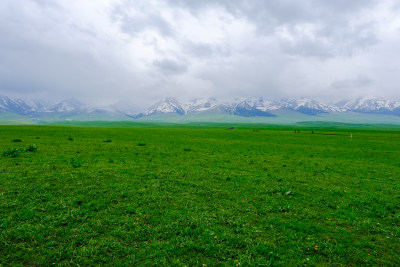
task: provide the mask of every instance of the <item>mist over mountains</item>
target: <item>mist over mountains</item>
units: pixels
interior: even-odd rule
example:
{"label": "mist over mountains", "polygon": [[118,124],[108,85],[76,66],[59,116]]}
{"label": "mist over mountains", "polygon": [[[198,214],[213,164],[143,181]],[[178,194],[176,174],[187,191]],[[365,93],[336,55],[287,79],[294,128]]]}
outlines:
{"label": "mist over mountains", "polygon": [[284,113],[291,112],[290,114],[300,114],[308,116],[317,116],[323,114],[345,114],[350,112],[364,114],[387,115],[400,116],[400,101],[386,100],[373,97],[366,97],[332,103],[324,103],[313,99],[305,98],[299,98],[276,100],[272,100],[264,97],[235,99],[230,101],[219,101],[214,98],[203,99],[197,98],[183,104],[174,98],[164,98],[148,108],[144,110],[138,110],[136,107],[125,104],[116,104],[96,107],[87,105],[75,99],[70,99],[62,101],[58,103],[51,103],[40,100],[24,100],[17,98],[12,98],[5,96],[0,96],[0,113],[7,114],[14,114],[37,120],[45,120],[51,118],[54,120],[67,120],[72,118],[75,120],[109,120],[142,119],[150,118],[157,115],[191,116],[208,115],[211,120],[213,115],[231,115],[245,118],[254,117],[274,117],[278,118]]}

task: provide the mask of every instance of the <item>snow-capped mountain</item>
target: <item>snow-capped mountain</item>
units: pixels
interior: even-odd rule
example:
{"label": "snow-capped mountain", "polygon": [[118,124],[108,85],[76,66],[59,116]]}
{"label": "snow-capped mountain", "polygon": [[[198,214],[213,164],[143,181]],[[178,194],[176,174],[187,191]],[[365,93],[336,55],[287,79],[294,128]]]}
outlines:
{"label": "snow-capped mountain", "polygon": [[16,99],[12,99],[6,96],[0,96],[0,112],[7,112],[14,113],[22,115],[26,115],[33,112],[37,112],[39,109],[38,105],[33,104],[33,101],[31,105],[30,105],[21,99],[17,98]]}
{"label": "snow-capped mountain", "polygon": [[132,117],[137,118],[154,115],[157,114],[164,114],[173,113],[181,115],[185,115],[185,111],[182,106],[175,98],[170,97],[168,98],[164,98],[155,104],[153,105],[143,112],[132,116]]}
{"label": "snow-capped mountain", "polygon": [[313,116],[325,113],[339,113],[349,111],[363,113],[377,113],[395,115],[400,115],[400,102],[396,101],[381,100],[376,98],[361,98],[349,101],[341,102],[334,104],[323,103],[313,99],[305,98],[284,99],[279,101],[272,100],[262,97],[258,98],[247,98],[239,99],[229,102],[218,102],[215,98],[203,99],[195,99],[186,104],[179,103],[175,98],[165,98],[155,104],[145,111],[134,116],[139,117],[150,116],[154,114],[173,113],[181,115],[190,114],[197,114],[205,112],[221,112],[244,117],[267,116],[274,116],[278,111],[291,110],[304,114]]}
{"label": "snow-capped mountain", "polygon": [[214,98],[203,99],[199,98],[195,98],[188,103],[186,104],[182,104],[182,108],[184,109],[186,115],[187,114],[193,114],[210,111],[220,109],[225,110],[226,106],[222,103],[219,102]]}
{"label": "snow-capped mountain", "polygon": [[294,110],[301,113],[309,115],[316,115],[322,113],[326,113],[339,112],[343,111],[342,109],[336,106],[325,104],[312,99],[304,98],[299,98],[295,99],[290,99],[282,100],[282,107],[283,107]]}
{"label": "snow-capped mountain", "polygon": [[40,100],[24,100],[17,98],[11,98],[4,96],[0,96],[0,112],[7,112],[19,114],[19,115],[36,116],[43,113],[60,113],[81,112],[85,112],[87,109],[86,105],[74,99],[71,99],[63,101],[54,105],[44,101]]}
{"label": "snow-capped mountain", "polygon": [[248,117],[260,116],[267,117],[275,117],[275,115],[269,112],[272,111],[277,110],[281,108],[281,106],[278,102],[269,100],[261,97],[262,98],[252,98],[242,99],[237,101],[230,104],[228,110],[231,114],[239,116]]}
{"label": "snow-capped mountain", "polygon": [[400,101],[395,101],[385,100],[374,97],[365,97],[363,98],[359,98],[352,100],[348,101],[344,101],[337,103],[340,108],[347,111],[351,111],[365,113],[374,113],[391,114],[400,115]]}
{"label": "snow-capped mountain", "polygon": [[30,109],[29,113],[35,113],[44,112],[48,110],[52,105],[48,102],[43,100],[38,99],[40,100],[24,100],[24,102],[28,107],[29,105]]}
{"label": "snow-capped mountain", "polygon": [[264,98],[253,98],[237,100],[230,102],[219,102],[214,98],[202,99],[196,98],[185,104],[179,102],[174,98],[164,98],[143,112],[134,115],[131,117],[137,118],[154,115],[155,114],[175,114],[182,115],[191,114],[193,115],[207,112],[218,113],[226,113],[245,117],[262,116],[271,117],[276,116],[267,111],[277,110],[281,107],[278,102],[269,100]]}
{"label": "snow-capped mountain", "polygon": [[242,107],[247,107],[255,109],[262,111],[273,111],[282,108],[282,104],[277,101],[272,100],[262,97],[258,97],[260,98],[246,98],[238,100],[234,105]]}

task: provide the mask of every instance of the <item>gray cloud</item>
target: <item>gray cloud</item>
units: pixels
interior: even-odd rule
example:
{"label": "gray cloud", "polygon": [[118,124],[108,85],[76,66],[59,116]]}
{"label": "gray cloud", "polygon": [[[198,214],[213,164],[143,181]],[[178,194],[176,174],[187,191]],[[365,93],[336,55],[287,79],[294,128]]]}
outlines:
{"label": "gray cloud", "polygon": [[222,46],[214,44],[198,43],[193,42],[189,41],[185,41],[182,46],[183,52],[188,54],[196,58],[205,58],[207,59],[219,56],[222,57],[229,57],[231,54],[230,47],[228,46]]}
{"label": "gray cloud", "polygon": [[132,99],[135,103],[150,103],[163,96],[177,96],[185,98],[204,96],[230,97],[263,96],[275,97],[308,96],[331,99],[346,97],[346,90],[351,89],[352,95],[376,94],[383,97],[400,98],[400,93],[396,85],[400,83],[398,54],[400,21],[397,16],[399,4],[393,0],[320,1],[316,0],[296,1],[292,0],[252,1],[206,0],[202,1],[188,0],[117,1],[110,0],[86,1],[4,0],[0,6],[0,94],[23,96],[43,96],[51,99],[75,97],[94,102]]}
{"label": "gray cloud", "polygon": [[167,36],[171,36],[175,33],[169,24],[163,17],[158,10],[148,5],[135,6],[131,6],[130,1],[126,1],[121,5],[116,6],[112,15],[113,18],[121,24],[121,30],[126,33],[133,35],[135,35],[140,32],[150,29],[156,31],[162,35]]}
{"label": "gray cloud", "polygon": [[162,74],[167,75],[176,75],[181,74],[186,72],[188,68],[187,63],[183,62],[179,62],[175,60],[169,59],[163,59],[161,60],[157,60],[153,62],[153,64]]}
{"label": "gray cloud", "polygon": [[194,57],[207,58],[214,56],[215,52],[215,50],[213,46],[202,43],[198,43],[188,42],[184,45],[185,52],[194,56]]}
{"label": "gray cloud", "polygon": [[[214,1],[174,1],[170,0],[169,2],[184,8],[187,8],[193,12],[199,12],[199,10],[220,7],[234,15],[238,18],[244,17],[255,24],[260,35],[274,35],[277,29],[286,29],[288,34],[296,40],[290,43],[286,39],[281,40],[283,47],[282,51],[291,54],[297,54],[304,56],[329,57],[340,54],[352,54],[355,46],[359,47],[365,47],[376,44],[379,41],[375,35],[373,24],[370,20],[362,21],[353,21],[364,15],[362,13],[377,4],[377,1],[368,0],[342,1],[323,1],[313,0],[303,1],[279,0],[265,1],[261,0],[247,1],[228,1],[224,0]],[[308,26],[316,30],[304,32]]]}

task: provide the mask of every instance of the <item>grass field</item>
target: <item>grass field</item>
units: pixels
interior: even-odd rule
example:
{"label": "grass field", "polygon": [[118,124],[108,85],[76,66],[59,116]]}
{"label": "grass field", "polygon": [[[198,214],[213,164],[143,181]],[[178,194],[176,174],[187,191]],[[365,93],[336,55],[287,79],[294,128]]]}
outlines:
{"label": "grass field", "polygon": [[302,125],[300,133],[294,133],[294,127],[268,127],[241,125],[231,130],[226,126],[216,125],[207,127],[162,125],[142,125],[135,127],[122,127],[0,126],[0,266],[27,265],[165,265],[184,266],[311,265],[397,265],[400,260],[400,129],[370,129]]}

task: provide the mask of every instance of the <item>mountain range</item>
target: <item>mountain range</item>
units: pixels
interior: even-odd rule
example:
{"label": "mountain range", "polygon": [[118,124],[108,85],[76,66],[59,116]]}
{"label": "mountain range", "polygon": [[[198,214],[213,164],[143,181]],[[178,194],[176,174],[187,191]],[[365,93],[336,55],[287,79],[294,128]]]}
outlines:
{"label": "mountain range", "polygon": [[369,114],[383,114],[400,116],[400,102],[379,99],[374,97],[369,97],[359,98],[347,101],[342,101],[330,104],[323,103],[309,98],[284,99],[277,101],[268,99],[263,97],[257,98],[249,98],[239,99],[227,102],[218,102],[215,98],[203,99],[195,99],[187,103],[179,103],[175,98],[165,98],[156,103],[144,111],[136,114],[126,114],[134,118],[148,117],[157,114],[172,114],[187,115],[205,113],[224,113],[244,117],[275,117],[283,111],[293,111],[312,116],[325,113],[336,113],[355,112]]}
{"label": "mountain range", "polygon": [[189,116],[193,117],[200,116],[229,115],[245,118],[254,117],[261,117],[278,118],[284,114],[299,114],[312,117],[319,116],[323,114],[344,114],[349,113],[399,116],[400,121],[400,102],[398,101],[380,99],[375,97],[366,97],[332,103],[324,103],[313,99],[305,98],[299,98],[276,100],[272,100],[264,97],[236,99],[229,101],[219,101],[215,98],[201,99],[197,98],[187,103],[182,103],[174,98],[164,98],[148,108],[140,112],[134,107],[128,105],[116,104],[100,107],[89,106],[75,99],[69,99],[53,104],[40,100],[24,100],[17,98],[12,98],[5,96],[0,96],[0,114],[13,114],[36,120],[45,120],[51,118],[54,120],[108,120],[143,119],[150,118],[161,115],[166,116]]}

